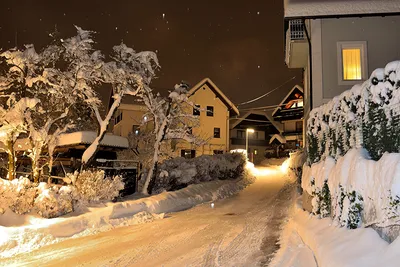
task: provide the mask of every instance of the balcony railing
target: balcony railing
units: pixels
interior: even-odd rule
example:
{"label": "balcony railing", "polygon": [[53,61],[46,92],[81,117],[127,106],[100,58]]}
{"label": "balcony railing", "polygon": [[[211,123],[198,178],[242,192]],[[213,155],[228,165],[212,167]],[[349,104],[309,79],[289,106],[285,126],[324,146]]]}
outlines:
{"label": "balcony railing", "polygon": [[297,20],[293,20],[289,21],[289,36],[290,40],[304,40],[306,39],[305,30],[305,26],[303,21],[299,19],[295,19]]}
{"label": "balcony railing", "polygon": [[291,68],[300,68],[304,67],[307,62],[308,44],[305,31],[306,27],[303,20],[296,19],[289,21],[289,26],[286,33],[285,61],[287,65]]}

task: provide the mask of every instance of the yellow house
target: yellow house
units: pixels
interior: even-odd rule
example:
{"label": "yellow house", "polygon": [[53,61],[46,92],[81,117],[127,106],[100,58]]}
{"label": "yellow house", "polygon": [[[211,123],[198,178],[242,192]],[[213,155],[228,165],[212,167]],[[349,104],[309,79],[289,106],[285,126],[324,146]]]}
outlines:
{"label": "yellow house", "polygon": [[142,103],[137,101],[136,97],[128,96],[124,96],[123,100],[114,115],[112,122],[113,134],[125,137],[127,137],[130,132],[134,133],[139,131],[141,125],[148,119],[146,115],[147,111],[146,106]]}
{"label": "yellow house", "polygon": [[178,143],[176,149],[179,154],[175,156],[190,157],[200,156],[204,154],[207,155],[229,152],[229,117],[239,115],[239,112],[237,108],[209,78],[205,78],[188,91],[189,100],[196,106],[192,109],[193,115],[199,116],[200,126],[193,129],[193,134],[194,134],[208,140],[207,144],[200,147],[194,147],[193,145],[183,141]]}
{"label": "yellow house", "polygon": [[[188,91],[188,99],[195,105],[195,108],[190,108],[189,112],[196,116],[199,116],[199,127],[192,129],[193,134],[198,136],[208,141],[207,144],[200,147],[195,147],[194,145],[182,140],[172,143],[171,150],[173,150],[173,156],[180,156],[188,158],[203,155],[222,153],[229,151],[229,117],[239,115],[238,109],[209,78],[205,78]],[[143,103],[137,102],[132,96],[124,99],[114,116],[113,125],[113,134],[127,137],[129,133],[139,131],[139,127],[149,119],[146,114],[147,110]]]}

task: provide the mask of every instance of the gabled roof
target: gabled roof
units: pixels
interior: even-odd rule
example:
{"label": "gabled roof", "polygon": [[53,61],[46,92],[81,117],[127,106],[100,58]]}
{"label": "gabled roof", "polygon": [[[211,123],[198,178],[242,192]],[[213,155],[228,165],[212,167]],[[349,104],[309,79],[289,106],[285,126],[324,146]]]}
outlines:
{"label": "gabled roof", "polygon": [[189,90],[188,94],[189,98],[192,95],[205,84],[207,84],[212,91],[216,94],[227,107],[231,114],[234,115],[239,115],[239,111],[237,108],[210,79],[209,78],[205,78]]}
{"label": "gabled roof", "polygon": [[352,0],[350,1],[338,0],[284,0],[284,15],[286,19],[305,18],[351,17],[363,16],[392,15],[400,14],[400,1],[394,0]]}
{"label": "gabled roof", "polygon": [[269,144],[273,144],[272,143],[275,139],[281,143],[282,144],[286,143],[286,141],[285,137],[279,134],[276,134],[272,136],[269,142]]}
{"label": "gabled roof", "polygon": [[230,129],[232,129],[236,127],[238,125],[250,115],[252,114],[256,114],[265,116],[272,125],[281,133],[283,132],[283,126],[281,123],[274,121],[272,117],[270,115],[263,111],[253,110],[255,111],[249,111],[246,113],[237,118],[234,118],[237,120],[231,124],[230,125]]}
{"label": "gabled roof", "polygon": [[297,85],[295,85],[283,99],[275,110],[273,111],[272,116],[274,116],[277,111],[281,109],[282,106],[286,103],[287,103],[287,101],[291,94],[297,89],[303,93],[303,88],[301,86]]}

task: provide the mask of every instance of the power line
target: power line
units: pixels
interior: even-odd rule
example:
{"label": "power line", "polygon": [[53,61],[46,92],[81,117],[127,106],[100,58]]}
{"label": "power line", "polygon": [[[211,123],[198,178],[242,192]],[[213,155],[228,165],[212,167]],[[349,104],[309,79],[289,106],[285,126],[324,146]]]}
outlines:
{"label": "power line", "polygon": [[273,92],[280,88],[289,82],[295,79],[296,77],[297,76],[293,76],[292,78],[286,81],[277,87],[266,93],[260,96],[248,101],[238,104],[237,107],[241,105],[243,105],[251,103],[259,100],[267,96]]}

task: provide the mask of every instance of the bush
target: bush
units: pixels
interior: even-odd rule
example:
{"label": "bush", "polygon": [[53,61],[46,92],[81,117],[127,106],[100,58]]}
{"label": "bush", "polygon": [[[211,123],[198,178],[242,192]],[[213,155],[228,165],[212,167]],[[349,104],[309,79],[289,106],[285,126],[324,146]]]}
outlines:
{"label": "bush", "polygon": [[159,193],[165,191],[174,191],[185,187],[191,184],[196,184],[214,180],[218,180],[234,179],[244,174],[246,160],[244,155],[240,153],[225,153],[227,154],[209,155],[204,155],[192,159],[178,158],[167,160],[158,166],[157,172],[153,178],[154,179],[154,185],[150,192],[154,193]]}
{"label": "bush", "polygon": [[98,171],[84,171],[78,175],[75,179],[75,186],[78,194],[81,201],[87,202],[108,201],[112,200],[118,196],[120,191],[124,188],[124,184],[121,176],[105,177],[104,170]]}
{"label": "bush", "polygon": [[104,177],[104,171],[83,171],[80,175],[72,174],[68,175],[67,180],[74,184],[73,185],[63,186],[50,186],[46,183],[35,184],[30,182],[27,178],[21,178],[10,181],[6,180],[0,178],[0,214],[4,213],[7,208],[18,214],[25,214],[31,211],[34,211],[41,216],[47,218],[57,217],[71,212],[79,206],[92,202],[101,201],[108,201],[112,200],[119,195],[120,190],[124,189],[124,184],[120,176],[110,177]]}

